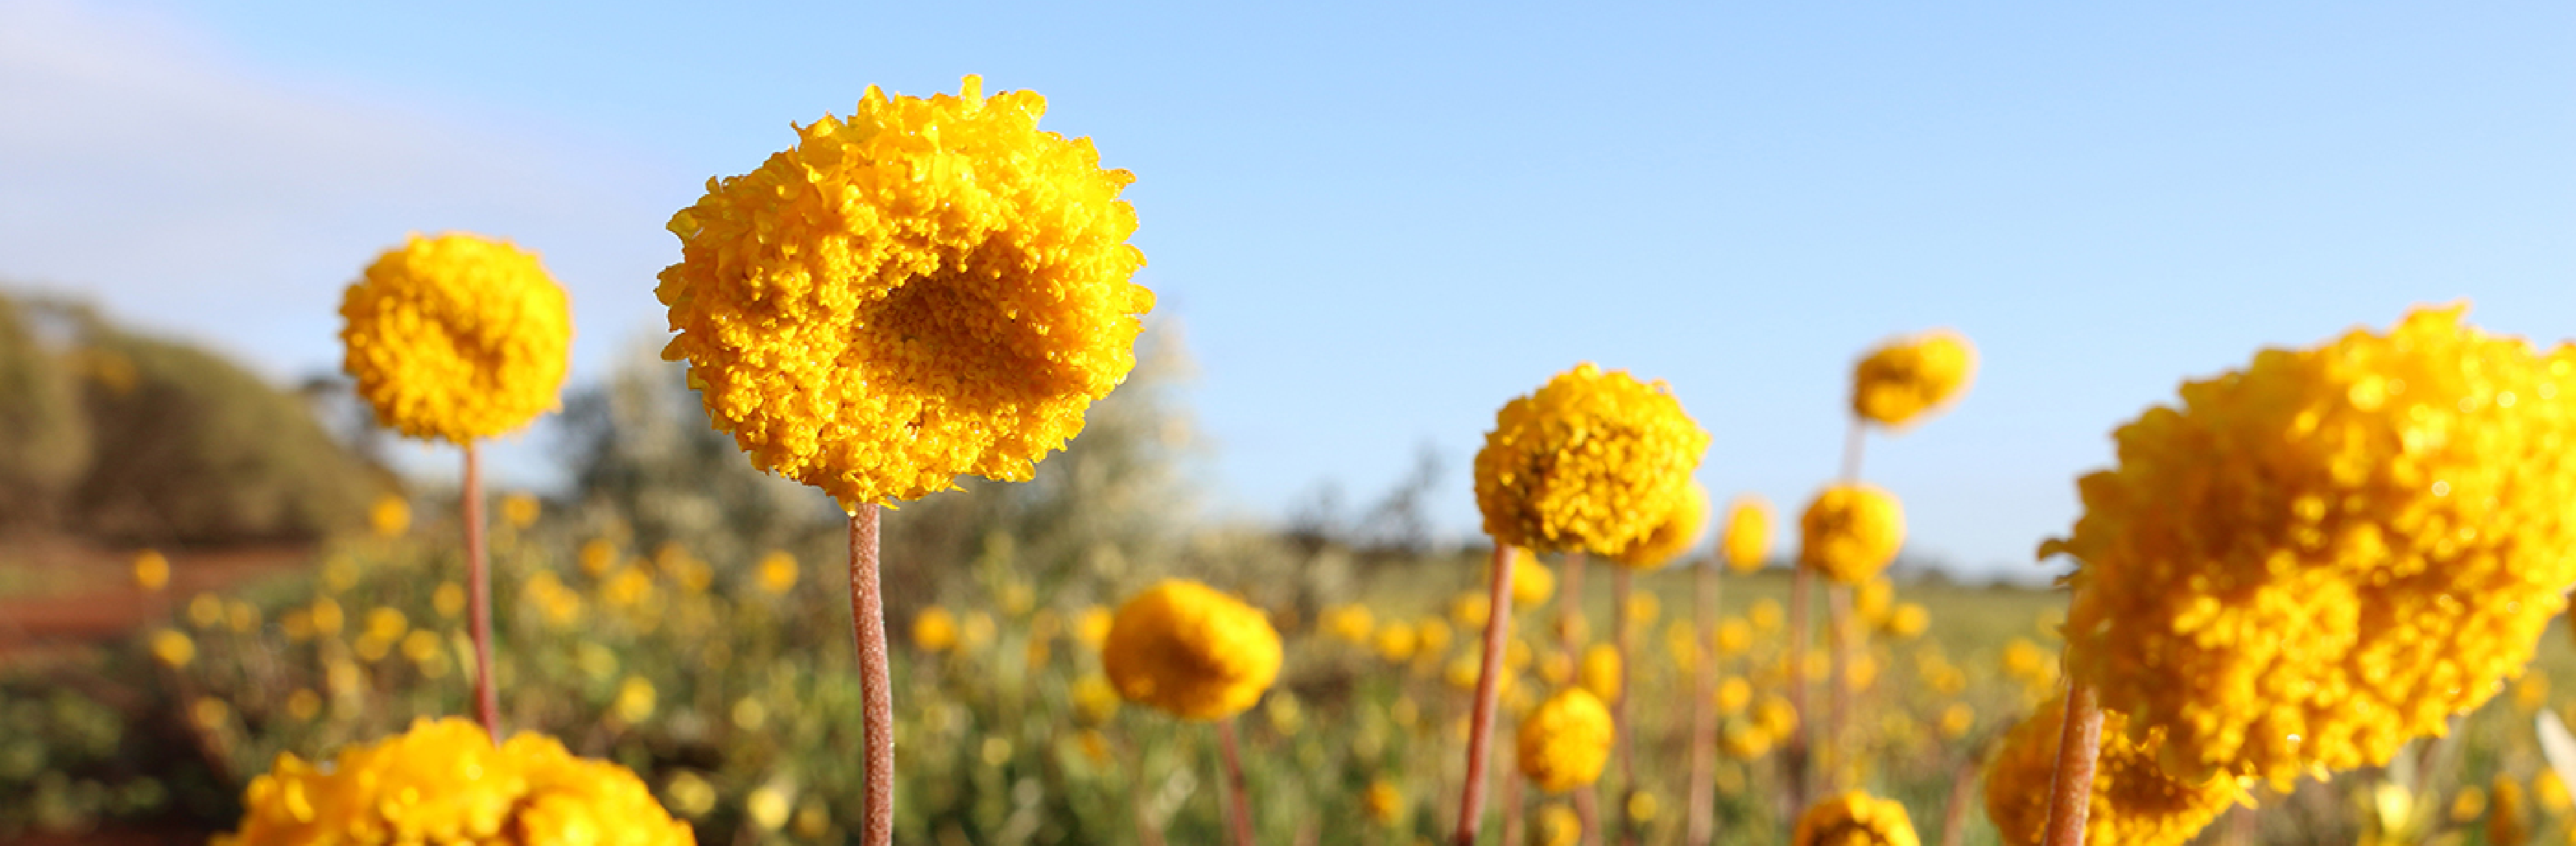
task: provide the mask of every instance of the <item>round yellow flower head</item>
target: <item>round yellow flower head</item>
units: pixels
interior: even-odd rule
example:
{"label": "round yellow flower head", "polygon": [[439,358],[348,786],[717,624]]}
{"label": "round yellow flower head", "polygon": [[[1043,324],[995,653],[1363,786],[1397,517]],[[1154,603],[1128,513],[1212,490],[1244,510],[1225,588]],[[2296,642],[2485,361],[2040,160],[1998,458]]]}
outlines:
{"label": "round yellow flower head", "polygon": [[2040,554],[2066,553],[2077,560],[2066,630],[2069,672],[2100,691],[2103,706],[2130,715],[2132,730],[2165,729],[2164,767],[2185,779],[2217,772],[2265,777],[2283,785],[2312,768],[2341,769],[2384,762],[2408,739],[2442,731],[2448,718],[2478,707],[2525,665],[2576,575],[2576,363],[2576,347],[2539,354],[2519,339],[2493,338],[2461,323],[2462,307],[2415,310],[2386,335],[2358,329],[2321,348],[2261,351],[2247,369],[2183,385],[2181,408],[2157,407],[2116,431],[2118,466],[2080,480],[2083,513],[2070,536],[2043,543]]}
{"label": "round yellow flower head", "polygon": [[1902,544],[1905,530],[1901,506],[1894,496],[1865,482],[1834,485],[1819,493],[1801,517],[1800,563],[1841,584],[1854,585],[1869,581],[1893,560]]}
{"label": "round yellow flower head", "polygon": [[1858,417],[1887,427],[1902,427],[1916,421],[1925,413],[1955,400],[1966,389],[1975,369],[1975,351],[1965,338],[1947,330],[1939,330],[1896,340],[1871,351],[1854,368],[1852,408]]}
{"label": "round yellow flower head", "polygon": [[1684,554],[1697,544],[1708,522],[1710,507],[1710,499],[1705,487],[1694,481],[1686,486],[1684,496],[1670,512],[1667,518],[1649,533],[1647,537],[1626,552],[1610,559],[1616,563],[1635,569],[1648,570],[1659,568]]}
{"label": "round yellow flower head", "polygon": [[1515,608],[1544,604],[1552,597],[1556,584],[1556,578],[1553,572],[1526,550],[1517,551],[1511,581],[1512,603]]}
{"label": "round yellow flower head", "polygon": [[410,437],[462,443],[515,430],[556,405],[568,365],[571,325],[567,296],[532,254],[509,244],[460,233],[449,233],[432,238],[412,237],[404,246],[384,252],[343,295],[345,367],[381,423]]}
{"label": "round yellow flower head", "polygon": [[1893,800],[1875,798],[1857,790],[1818,801],[1801,814],[1795,826],[1792,846],[1919,846],[1919,839],[1902,804]]}
{"label": "round yellow flower head", "polygon": [[1583,652],[1576,672],[1578,684],[1604,702],[1614,701],[1620,696],[1623,666],[1617,649],[1612,644],[1596,643],[1589,645]]}
{"label": "round yellow flower head", "polygon": [[1554,378],[1532,395],[1508,402],[1474,461],[1474,487],[1486,532],[1500,542],[1544,552],[1578,551],[1617,557],[1646,539],[1681,501],[1710,439],[1660,381],[1642,384],[1621,371],[1604,373],[1588,362]]}
{"label": "round yellow flower head", "polygon": [[1728,566],[1737,573],[1750,573],[1760,569],[1766,562],[1770,552],[1772,515],[1769,503],[1760,496],[1744,495],[1736,498],[1730,506],[1720,543],[1721,551]]}
{"label": "round yellow flower head", "polygon": [[372,745],[344,747],[329,766],[318,766],[282,753],[269,773],[256,777],[245,792],[246,811],[237,832],[215,837],[216,846],[279,846],[286,844],[492,843],[501,844],[592,843],[649,846],[695,843],[690,827],[674,820],[633,773],[613,764],[573,757],[554,739],[525,732],[496,747],[478,726],[461,718],[416,721],[408,732]]}
{"label": "round yellow flower head", "polygon": [[1133,174],[1101,168],[1092,142],[1037,130],[1045,99],[1027,90],[983,97],[979,78],[968,76],[959,95],[889,96],[871,86],[847,120],[826,117],[799,130],[798,143],[744,176],[710,181],[704,198],[673,216],[668,227],[682,242],[683,260],[661,272],[658,293],[678,334],[663,355],[687,361],[711,419],[763,468],[823,489],[850,508],[950,489],[960,474],[1024,482],[1039,459],[1081,431],[1086,407],[1118,385],[1134,366],[1133,347],[1154,295],[1129,280],[1145,259],[1127,240],[1138,225],[1134,209],[1117,197]]}
{"label": "round yellow flower head", "polygon": [[1602,772],[1610,754],[1614,734],[1612,718],[1601,700],[1588,690],[1570,687],[1552,696],[1523,718],[1517,733],[1517,759],[1520,772],[1543,790],[1552,793],[1592,784]]}
{"label": "round yellow flower head", "polygon": [[955,616],[944,607],[934,605],[917,612],[913,622],[912,638],[917,647],[932,652],[943,652],[956,646],[960,636],[959,625]]}
{"label": "round yellow flower head", "polygon": [[1261,611],[1195,581],[1166,580],[1129,600],[1116,614],[1101,654],[1105,671],[1124,698],[1188,719],[1211,720],[1232,716],[1253,704],[1274,681],[1283,656],[1278,635]]}
{"label": "round yellow flower head", "polygon": [[[2117,712],[2106,711],[2086,823],[2085,842],[2129,846],[2181,846],[2238,799],[2241,794],[2233,777],[2220,775],[2194,782],[2168,776],[2156,762],[2165,738],[2160,730],[2147,729],[2142,740],[2129,735],[2127,718]],[[2043,839],[2065,708],[2062,695],[2040,705],[2007,733],[1985,772],[1985,805],[2006,846],[2037,846]]]}

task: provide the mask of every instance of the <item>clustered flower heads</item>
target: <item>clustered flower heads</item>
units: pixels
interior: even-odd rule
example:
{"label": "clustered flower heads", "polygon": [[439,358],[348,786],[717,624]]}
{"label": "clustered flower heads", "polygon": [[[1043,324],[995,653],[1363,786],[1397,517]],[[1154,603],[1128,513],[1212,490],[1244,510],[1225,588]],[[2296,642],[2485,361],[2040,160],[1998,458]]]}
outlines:
{"label": "clustered flower heads", "polygon": [[572,757],[554,738],[523,733],[496,747],[480,727],[460,718],[417,721],[409,731],[376,744],[344,747],[330,765],[320,767],[282,753],[269,773],[256,777],[245,793],[246,811],[239,832],[215,837],[215,846],[284,846],[291,844],[469,843],[514,845],[587,843],[608,846],[662,846],[695,843],[690,827],[673,819],[634,774],[614,764]]}
{"label": "clustered flower heads", "polygon": [[1598,779],[1608,760],[1614,738],[1614,727],[1611,715],[1599,697],[1581,687],[1571,687],[1552,696],[1523,718],[1517,733],[1517,761],[1520,772],[1542,790],[1553,793],[1589,785]]}
{"label": "clustered flower heads", "polygon": [[1720,542],[1721,553],[1730,569],[1740,573],[1750,573],[1762,567],[1770,554],[1771,512],[1769,503],[1759,496],[1745,495],[1737,498],[1731,505]]}
{"label": "clustered flower heads", "polygon": [[1695,481],[1685,486],[1685,495],[1670,512],[1666,519],[1649,533],[1647,537],[1624,553],[1612,558],[1613,562],[1636,569],[1649,570],[1661,567],[1684,554],[1697,544],[1708,522],[1710,507],[1710,498],[1705,488]]}
{"label": "clustered flower heads", "polygon": [[1535,393],[1505,404],[1474,463],[1474,486],[1485,529],[1497,542],[1527,547],[1539,552],[1578,551],[1616,557],[1644,540],[1682,500],[1711,437],[1691,420],[1661,381],[1642,384],[1622,371],[1603,372],[1588,362],[1555,377]]}
{"label": "clustered flower heads", "polygon": [[1831,486],[1818,494],[1801,517],[1800,562],[1839,584],[1856,585],[1870,580],[1891,563],[1901,547],[1905,529],[1901,505],[1893,495],[1872,485],[1857,482]]}
{"label": "clustered flower heads", "polygon": [[1282,651],[1278,635],[1262,612],[1228,595],[1193,581],[1171,578],[1130,599],[1116,612],[1102,649],[1102,662],[1110,680],[1124,698],[1188,719],[1213,720],[1232,716],[1255,703],[1273,682],[1281,665]]}
{"label": "clustered flower heads", "polygon": [[799,142],[746,175],[708,182],[707,195],[669,221],[684,258],[661,273],[658,293],[678,334],[663,355],[686,360],[710,416],[761,467],[821,488],[850,508],[950,489],[960,474],[1024,482],[1038,459],[1080,432],[1086,407],[1119,385],[1134,366],[1133,344],[1155,297],[1129,280],[1145,259],[1127,240],[1138,224],[1134,209],[1117,197],[1133,175],[1100,167],[1091,141],[1037,130],[1045,99],[1026,90],[983,97],[978,78],[968,77],[959,96],[889,97],[872,86],[846,121],[828,116],[799,130]]}
{"label": "clustered flower heads", "polygon": [[568,299],[534,255],[509,244],[459,232],[428,238],[413,236],[404,246],[384,251],[343,294],[345,367],[381,423],[411,437],[462,443],[511,431],[557,405],[566,372],[571,331]]}
{"label": "clustered flower heads", "polygon": [[[2165,739],[2161,730],[2147,729],[2140,738],[2130,736],[2125,715],[2104,710],[2101,740],[2086,818],[2085,842],[2126,846],[2182,846],[2242,796],[2235,777],[2221,774],[2195,782],[2174,778],[2163,771],[2157,760]],[[2038,846],[2043,840],[2065,709],[2062,695],[2040,705],[2008,733],[1985,773],[1984,796],[1986,810],[2007,846]]]}
{"label": "clustered flower heads", "polygon": [[1852,411],[1863,419],[1888,427],[1902,427],[1918,420],[1924,413],[1949,403],[1963,393],[1975,370],[1975,351],[1965,338],[1947,330],[1935,331],[1900,339],[1873,350],[1854,367]]}
{"label": "clustered flower heads", "polygon": [[1793,832],[1792,846],[1919,846],[1919,839],[1902,804],[1893,800],[1875,798],[1857,790],[1817,801],[1800,815]]}
{"label": "clustered flower heads", "polygon": [[2462,324],[2458,306],[2413,311],[2386,335],[2357,330],[2319,348],[2262,351],[2245,370],[2182,385],[2180,408],[2158,406],[2116,431],[2118,466],[2080,480],[2084,511],[2069,537],[2044,542],[2040,554],[2069,553],[2077,562],[2067,628],[2069,672],[2099,690],[2103,707],[2128,714],[2131,735],[2162,729],[2164,769],[2185,780],[2221,773],[2262,776],[2283,784],[2309,768],[2339,769],[2384,762],[2409,738],[2443,731],[2446,718],[2479,706],[2530,659],[2537,637],[2576,578],[2576,385],[2576,350],[2565,345],[2541,355],[2519,339],[2494,338]]}

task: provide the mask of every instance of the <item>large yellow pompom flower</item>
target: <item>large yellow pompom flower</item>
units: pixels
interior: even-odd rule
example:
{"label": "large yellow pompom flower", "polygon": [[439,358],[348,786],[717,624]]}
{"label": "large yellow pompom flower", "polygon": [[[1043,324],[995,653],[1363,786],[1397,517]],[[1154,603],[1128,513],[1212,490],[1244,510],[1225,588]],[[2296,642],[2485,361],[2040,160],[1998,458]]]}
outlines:
{"label": "large yellow pompom flower", "polygon": [[1769,503],[1759,496],[1747,495],[1738,497],[1731,505],[1720,542],[1722,555],[1730,568],[1739,573],[1749,573],[1761,568],[1769,557],[1772,515]]}
{"label": "large yellow pompom flower", "polygon": [[821,488],[848,507],[916,498],[952,487],[959,474],[1019,482],[1032,476],[1034,462],[1081,431],[1086,407],[1121,383],[1134,365],[1133,345],[1155,297],[1129,280],[1145,259],[1127,240],[1138,224],[1133,207],[1117,198],[1133,175],[1101,168],[1091,141],[1036,129],[1046,101],[1026,90],[984,97],[977,77],[967,77],[960,96],[889,97],[872,86],[846,121],[828,116],[799,130],[799,142],[746,175],[709,182],[707,195],[669,221],[683,245],[683,260],[662,272],[658,293],[678,334],[663,355],[687,361],[713,423],[731,434],[757,466]]}
{"label": "large yellow pompom flower", "polygon": [[1966,388],[1975,370],[1975,351],[1965,338],[1947,330],[1938,330],[1890,342],[1870,352],[1854,367],[1852,409],[1857,416],[1883,426],[1901,427],[1916,421],[1925,413],[1955,400]]}
{"label": "large yellow pompom flower", "polygon": [[1818,494],[1801,517],[1800,563],[1839,583],[1853,586],[1870,580],[1891,563],[1901,547],[1905,529],[1901,505],[1892,494],[1863,482],[1831,486]]}
{"label": "large yellow pompom flower", "polygon": [[1902,804],[1893,800],[1875,798],[1858,790],[1817,801],[1800,815],[1793,832],[1792,846],[1919,846],[1919,839]]}
{"label": "large yellow pompom flower", "polygon": [[1555,377],[1533,395],[1512,400],[1502,408],[1474,463],[1474,485],[1486,532],[1501,543],[1528,547],[1537,552],[1584,552],[1617,557],[1644,540],[1682,500],[1711,437],[1687,416],[1662,382],[1641,383],[1622,371],[1603,372],[1588,362]]}
{"label": "large yellow pompom flower", "polygon": [[2079,482],[2085,509],[2069,537],[2047,541],[2039,552],[2074,556],[2067,664],[2077,681],[2098,688],[2102,707],[2129,715],[2131,731],[2165,730],[2164,768],[2187,780],[2223,771],[2286,782],[2313,767],[2339,769],[2385,762],[2407,739],[2443,731],[2447,718],[2479,706],[2524,666],[2576,577],[2576,348],[2537,354],[2523,341],[2490,337],[2461,323],[2462,307],[2415,310],[2386,335],[2358,329],[2321,348],[2261,351],[2248,369],[2182,385],[2180,408],[2156,407],[2115,433],[2119,464]]}
{"label": "large yellow pompom flower", "polygon": [[1591,784],[1598,779],[1610,756],[1614,735],[1613,719],[1600,698],[1581,687],[1568,688],[1547,699],[1523,718],[1517,733],[1517,760],[1520,771],[1543,791],[1558,792]]}
{"label": "large yellow pompom flower", "polygon": [[[2220,775],[2192,783],[2167,775],[2156,762],[2164,741],[2162,731],[2149,729],[2139,738],[2128,736],[2125,716],[2106,710],[2085,828],[2085,843],[2131,846],[2182,846],[2242,795],[2233,777]],[[1985,772],[1984,805],[2007,846],[2037,846],[2043,841],[2065,710],[2063,695],[2047,701],[2009,731]]]}
{"label": "large yellow pompom flower", "polygon": [[583,843],[622,846],[658,846],[695,843],[692,829],[672,818],[634,774],[615,764],[573,757],[553,738],[523,733],[496,747],[479,727],[461,718],[417,721],[409,731],[376,744],[344,747],[330,764],[318,767],[289,754],[280,755],[270,772],[255,778],[245,793],[246,810],[239,831],[214,838],[215,846],[284,846],[288,844],[386,844],[406,843],[555,844]]}
{"label": "large yellow pompom flower", "polygon": [[1104,669],[1122,697],[1187,719],[1210,720],[1228,718],[1255,703],[1274,681],[1283,657],[1278,635],[1261,611],[1193,580],[1165,580],[1128,601],[1115,615],[1101,653]]}
{"label": "large yellow pompom flower", "polygon": [[458,444],[511,431],[557,405],[568,362],[571,327],[567,296],[532,254],[508,244],[459,232],[428,238],[413,236],[404,246],[384,251],[343,294],[344,366],[382,424],[413,438],[446,440]]}
{"label": "large yellow pompom flower", "polygon": [[1695,481],[1685,487],[1685,495],[1669,513],[1666,519],[1628,551],[1612,558],[1613,562],[1635,569],[1656,569],[1681,556],[1695,546],[1704,532],[1709,517],[1710,499],[1706,489]]}

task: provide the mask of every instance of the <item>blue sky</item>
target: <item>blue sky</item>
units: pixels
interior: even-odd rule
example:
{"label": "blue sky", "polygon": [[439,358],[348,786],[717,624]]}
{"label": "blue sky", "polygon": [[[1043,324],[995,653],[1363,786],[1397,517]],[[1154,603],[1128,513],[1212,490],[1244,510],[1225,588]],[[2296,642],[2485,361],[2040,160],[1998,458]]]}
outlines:
{"label": "blue sky", "polygon": [[[1206,478],[1226,511],[1273,516],[1329,482],[1361,500],[1397,481],[1425,443],[1448,461],[1438,516],[1457,534],[1475,528],[1465,468],[1499,404],[1581,360],[1668,381],[1716,439],[1699,477],[1721,496],[1754,490],[1792,512],[1835,467],[1849,362],[1885,336],[1948,325],[1978,342],[1984,367],[1952,412],[1871,448],[1867,475],[1906,498],[1914,551],[1975,568],[2026,572],[2030,547],[2074,517],[2073,477],[2110,460],[2108,431],[2190,378],[2238,365],[2263,345],[2307,345],[2357,325],[2386,326],[2412,304],[2471,299],[2481,325],[2556,343],[2576,325],[2576,9],[2560,4],[1717,4],[1620,6],[1305,4],[1292,8],[952,4],[728,7],[693,4],[175,4],[0,0],[0,276],[93,295],[125,315],[236,351],[278,376],[334,366],[337,290],[378,250],[413,230],[474,229],[539,249],[576,298],[579,379],[661,335],[651,276],[678,252],[660,224],[711,176],[744,172],[790,139],[788,124],[848,110],[868,83],[911,95],[953,90],[964,73],[1050,97],[1046,128],[1095,139],[1107,165],[1134,170],[1144,274],[1200,363],[1187,396],[1213,446]],[[542,434],[517,446],[519,472],[537,479]]]}

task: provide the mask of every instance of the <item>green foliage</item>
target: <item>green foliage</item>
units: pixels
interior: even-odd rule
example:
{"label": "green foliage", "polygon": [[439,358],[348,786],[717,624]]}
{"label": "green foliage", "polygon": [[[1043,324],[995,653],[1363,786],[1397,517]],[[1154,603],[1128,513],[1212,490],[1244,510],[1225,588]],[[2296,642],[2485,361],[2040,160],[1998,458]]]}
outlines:
{"label": "green foliage", "polygon": [[57,506],[79,480],[89,461],[90,439],[80,401],[78,380],[70,367],[40,339],[29,315],[9,298],[0,295],[0,528],[46,524],[56,517]]}

